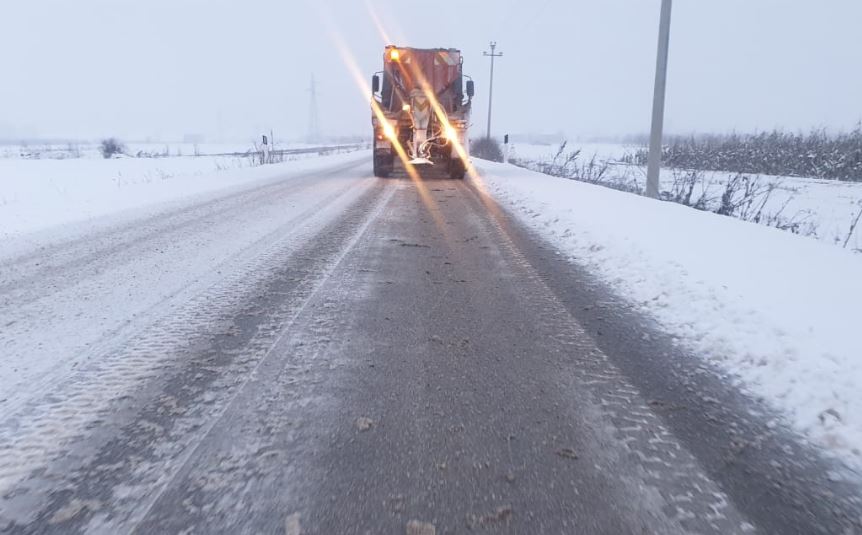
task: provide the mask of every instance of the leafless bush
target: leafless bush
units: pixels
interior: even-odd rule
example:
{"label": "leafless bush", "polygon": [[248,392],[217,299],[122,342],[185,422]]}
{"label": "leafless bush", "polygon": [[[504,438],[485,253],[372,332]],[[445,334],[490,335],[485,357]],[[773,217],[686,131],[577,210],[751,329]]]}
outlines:
{"label": "leafless bush", "polygon": [[774,182],[765,183],[758,177],[753,177],[738,173],[728,179],[720,199],[720,203],[715,212],[720,215],[727,215],[750,221],[759,222],[764,207],[778,184]]}
{"label": "leafless bush", "polygon": [[800,235],[817,237],[818,227],[815,221],[813,221],[813,213],[809,210],[802,210],[789,217],[784,216],[784,211],[787,206],[793,199],[789,196],[777,211],[766,213],[761,217],[758,223],[785,231]]}
{"label": "leafless bush", "polygon": [[609,165],[607,161],[598,159],[595,153],[589,160],[580,165],[575,167],[575,178],[589,183],[600,184],[606,181],[609,169]]}
{"label": "leafless bush", "polygon": [[850,241],[855,232],[857,226],[859,222],[862,217],[862,201],[860,201],[858,210],[855,216],[851,217],[851,222],[848,233],[843,243],[842,247],[846,249]]}
{"label": "leafless bush", "polygon": [[[782,182],[738,173],[730,177],[724,183],[708,179],[703,171],[674,169],[669,189],[663,189],[660,196],[663,200],[752,222],[807,236],[816,236],[818,230],[811,213],[807,211],[800,211],[790,217],[783,215],[793,198],[791,194],[778,210],[770,209],[770,201],[777,190],[782,189]],[[518,159],[511,161],[516,165],[554,176],[587,182],[623,191],[641,194],[643,179],[643,168],[636,165],[612,165],[595,157],[583,162],[579,160],[580,150],[566,152],[567,143],[563,143],[551,160],[542,162]],[[856,223],[862,218],[859,214]]]}
{"label": "leafless bush", "polygon": [[[663,199],[700,210],[708,210],[710,205],[714,203],[715,199],[709,195],[709,188],[702,172],[694,170],[685,171],[681,170],[673,170],[672,176],[673,178],[670,191],[665,191],[661,192]],[[695,190],[698,190],[698,194],[695,199]]]}
{"label": "leafless bush", "polygon": [[580,154],[580,149],[566,153],[567,141],[563,141],[550,162],[514,159],[512,161],[513,164],[532,169],[549,175],[566,178],[574,178],[572,166],[577,160]]}
{"label": "leafless bush", "polygon": [[601,159],[595,154],[587,161],[580,160],[581,150],[566,151],[568,143],[564,141],[559,147],[551,161],[539,161],[523,159],[515,159],[509,160],[515,165],[550,175],[589,183],[629,192],[640,192],[639,182],[631,175],[630,169],[626,167],[622,173],[613,173],[611,164],[607,161]]}
{"label": "leafless bush", "polygon": [[782,188],[782,181],[765,180],[761,177],[737,174],[729,178],[725,183],[720,196],[714,197],[709,193],[709,188],[701,173],[693,171],[683,173],[681,181],[684,185],[683,195],[694,189],[699,182],[701,194],[697,201],[687,204],[698,209],[711,211],[717,214],[729,216],[745,221],[761,224],[797,234],[816,237],[818,229],[810,211],[802,210],[789,217],[784,214],[787,207],[794,199],[793,195],[788,196],[777,210],[768,210],[769,203],[776,191]]}
{"label": "leafless bush", "polygon": [[598,159],[597,155],[593,154],[589,160],[585,161],[581,160],[581,149],[566,152],[567,143],[565,140],[560,146],[552,161],[545,172],[552,175],[596,184],[604,184],[608,178],[608,172],[610,167],[607,161]]}
{"label": "leafless bush", "polygon": [[121,142],[115,138],[108,138],[101,141],[100,147],[100,151],[103,157],[107,159],[119,154],[124,154],[126,149],[122,142]]}
{"label": "leafless bush", "polygon": [[504,158],[502,150],[498,141],[494,138],[485,137],[470,142],[470,152],[472,156],[479,158],[496,162],[502,162]]}

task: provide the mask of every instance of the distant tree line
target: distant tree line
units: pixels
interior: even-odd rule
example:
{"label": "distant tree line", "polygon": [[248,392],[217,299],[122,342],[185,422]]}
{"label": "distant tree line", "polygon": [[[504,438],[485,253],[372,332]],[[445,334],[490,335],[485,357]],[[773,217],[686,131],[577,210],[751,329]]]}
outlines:
{"label": "distant tree line", "polygon": [[[790,133],[779,130],[754,134],[701,135],[684,137],[671,137],[663,149],[663,164],[668,167],[683,169],[725,171],[737,173],[808,177],[849,181],[862,181],[862,125],[858,125],[853,131],[831,135],[824,130],[814,130],[809,133]],[[625,162],[646,166],[648,151],[645,147],[626,156]]]}

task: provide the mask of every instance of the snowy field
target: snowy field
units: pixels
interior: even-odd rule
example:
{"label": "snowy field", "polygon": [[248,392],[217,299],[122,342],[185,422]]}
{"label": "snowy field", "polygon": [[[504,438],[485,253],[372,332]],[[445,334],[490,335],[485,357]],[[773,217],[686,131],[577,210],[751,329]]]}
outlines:
{"label": "snowy field", "polygon": [[[202,156],[255,151],[254,142],[216,143],[143,142],[124,143],[125,153],[130,156],[153,157]],[[95,159],[102,158],[99,143],[30,143],[26,144],[0,145],[0,158],[47,159],[75,159],[80,158]],[[290,149],[301,149],[321,146],[327,144],[283,143],[276,140],[275,150]]]}
{"label": "snowy field", "polygon": [[[852,223],[862,208],[862,182],[853,183],[819,179],[793,177],[761,176],[757,178],[763,186],[774,184],[776,188],[769,197],[763,209],[764,219],[778,218],[786,225],[796,225],[799,233],[813,237],[823,242],[844,247],[862,252],[862,224],[850,235]],[[580,149],[579,162],[589,161],[594,155],[600,162],[609,162],[606,181],[641,190],[645,187],[646,177],[645,168],[621,163],[621,159],[629,152],[634,152],[638,147],[633,145],[584,143],[568,143],[564,153]],[[713,207],[718,203],[727,181],[734,175],[724,172],[703,172],[703,182],[694,189],[694,199],[702,195],[711,200],[709,205]],[[514,144],[513,157],[530,162],[552,162],[560,145],[540,145]],[[674,181],[684,172],[676,170],[662,169],[660,190],[664,192],[672,192]]]}
{"label": "snowy field", "polygon": [[[512,166],[478,161],[486,188],[530,226],[544,234],[574,261],[584,265],[613,286],[622,298],[655,319],[695,354],[723,370],[741,387],[784,412],[793,426],[815,442],[862,471],[862,394],[862,341],[857,334],[859,304],[862,300],[862,255],[784,231],[594,185],[532,172]],[[803,180],[802,185],[818,192],[833,192],[832,185]],[[830,199],[846,193],[828,193]]]}
{"label": "snowy field", "polygon": [[[243,183],[275,176],[284,171],[284,164],[257,166],[250,157],[234,157],[187,156],[160,158],[115,158],[87,157],[68,159],[44,159],[0,158],[0,240],[53,226],[80,221]],[[344,156],[319,156],[314,153],[289,156],[290,169],[297,169],[294,160],[310,161],[307,165],[314,166],[316,160],[330,161]]]}
{"label": "snowy field", "polygon": [[[616,161],[622,158],[626,153],[635,151],[640,146],[623,144],[607,143],[567,142],[564,152],[569,152],[575,150],[581,150],[581,159],[588,159],[595,155],[598,159]],[[544,144],[512,143],[510,157],[535,161],[551,161],[559,150],[561,144]]]}

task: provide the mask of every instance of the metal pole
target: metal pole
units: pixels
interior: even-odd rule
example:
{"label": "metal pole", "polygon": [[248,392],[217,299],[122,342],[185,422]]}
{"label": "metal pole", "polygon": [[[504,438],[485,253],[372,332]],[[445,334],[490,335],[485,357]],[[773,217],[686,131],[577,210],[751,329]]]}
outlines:
{"label": "metal pole", "polygon": [[312,143],[318,143],[320,140],[320,128],[318,108],[317,97],[317,88],[314,75],[312,72],[309,90],[310,94],[309,117],[307,142]]}
{"label": "metal pole", "polygon": [[667,68],[672,0],[662,0],[660,22],[653,105],[646,188],[646,196],[654,198],[659,198],[659,179],[661,164],[662,136],[665,101]]}
{"label": "metal pole", "polygon": [[486,137],[489,138],[491,137],[491,123],[492,113],[493,91],[494,68],[495,58],[494,52],[496,45],[493,41],[490,45],[491,51],[490,55],[491,57],[490,74],[489,97],[489,105],[487,122],[487,126]]}
{"label": "metal pole", "polygon": [[501,57],[503,53],[495,54],[496,42],[490,42],[491,53],[483,52],[483,55],[491,57],[490,75],[489,94],[489,102],[486,137],[491,138],[491,120],[492,110],[493,90],[494,68],[494,61],[496,57]]}

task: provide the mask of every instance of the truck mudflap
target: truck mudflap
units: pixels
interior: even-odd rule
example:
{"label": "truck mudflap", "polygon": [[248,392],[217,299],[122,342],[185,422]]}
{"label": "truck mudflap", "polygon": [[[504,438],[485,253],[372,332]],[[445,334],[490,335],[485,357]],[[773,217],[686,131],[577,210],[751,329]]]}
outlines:
{"label": "truck mudflap", "polygon": [[465,163],[462,159],[458,158],[450,158],[448,168],[448,173],[451,179],[464,179],[466,172],[466,167]]}
{"label": "truck mudflap", "polygon": [[373,173],[375,177],[387,178],[392,173],[394,166],[394,157],[391,150],[386,149],[382,150],[375,150],[373,158]]}

